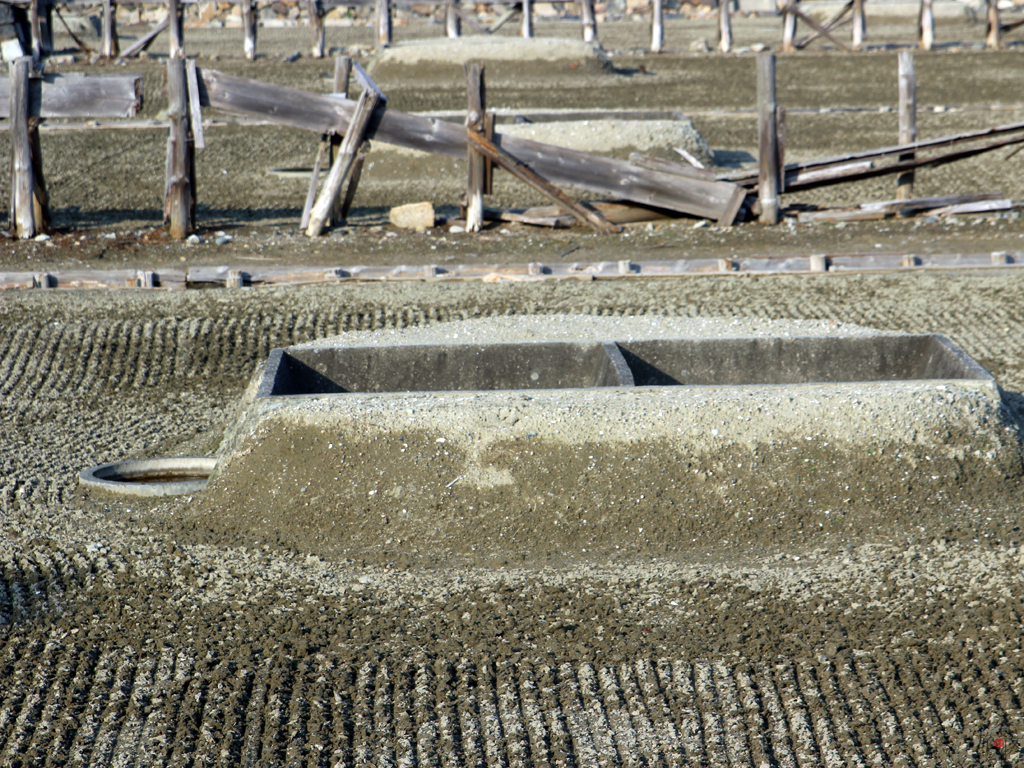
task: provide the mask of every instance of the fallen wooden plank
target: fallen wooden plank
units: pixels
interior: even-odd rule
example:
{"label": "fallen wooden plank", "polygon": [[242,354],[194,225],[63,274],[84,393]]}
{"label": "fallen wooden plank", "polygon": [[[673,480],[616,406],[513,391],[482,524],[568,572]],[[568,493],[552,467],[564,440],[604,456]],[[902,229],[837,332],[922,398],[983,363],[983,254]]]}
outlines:
{"label": "fallen wooden plank", "polygon": [[714,181],[715,177],[714,173],[707,169],[650,156],[635,152],[629,156],[629,162],[635,166],[646,169],[699,180]]}
{"label": "fallen wooden plank", "polygon": [[856,221],[881,220],[890,215],[884,211],[865,210],[861,208],[848,208],[844,209],[828,209],[816,211],[805,211],[797,213],[797,222],[802,223],[826,223]]}
{"label": "fallen wooden plank", "polygon": [[[1009,124],[905,144],[901,144],[790,164],[786,166],[787,174],[805,169],[811,169],[868,159],[878,159],[888,156],[910,153],[918,150],[946,146],[1008,133],[1024,131],[1024,122]],[[757,185],[757,173],[749,170],[743,170],[717,176],[720,181],[727,181],[749,187]]]}
{"label": "fallen wooden plank", "polygon": [[963,214],[971,214],[1002,211],[1011,209],[1013,206],[1013,201],[1008,199],[1000,199],[952,205],[931,211],[932,215],[942,217]]}
{"label": "fallen wooden plank", "polygon": [[[742,188],[727,182],[690,179],[634,167],[627,162],[495,133],[494,143],[552,183],[571,186],[600,194],[716,220],[721,224],[731,225],[746,194]],[[199,69],[202,105],[232,113],[253,116],[319,133],[345,133],[355,107],[352,101],[223,74],[212,70]],[[464,126],[385,109],[377,110],[368,128],[368,138],[404,147],[462,159],[466,157],[467,140]]]}
{"label": "fallen wooden plank", "polygon": [[[29,116],[40,118],[96,118],[135,117],[142,104],[142,75],[126,74],[95,76],[76,74],[48,74],[40,78],[31,78],[29,82]],[[0,83],[0,119],[10,119],[10,86],[8,78],[1,78]]]}
{"label": "fallen wooden plank", "polygon": [[864,203],[859,206],[864,210],[881,211],[908,216],[912,216],[918,213],[938,208],[955,205],[999,199],[1003,197],[1003,192],[991,192],[961,195],[950,195],[921,198],[913,198],[905,200],[892,200]]}
{"label": "fallen wooden plank", "polygon": [[793,171],[787,171],[785,187],[787,191],[796,191],[803,185],[815,183],[830,179],[842,177],[853,171],[866,170],[874,167],[874,162],[870,160],[855,162],[822,168],[806,169],[800,169]]}

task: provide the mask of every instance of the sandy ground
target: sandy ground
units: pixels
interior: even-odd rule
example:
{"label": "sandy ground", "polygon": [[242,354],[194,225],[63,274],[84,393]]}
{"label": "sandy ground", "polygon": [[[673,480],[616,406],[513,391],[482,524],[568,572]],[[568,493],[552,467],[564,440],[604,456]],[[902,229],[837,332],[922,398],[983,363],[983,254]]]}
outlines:
{"label": "sandy ground", "polygon": [[[1024,376],[1024,281],[1015,270],[802,278],[690,278],[626,283],[346,285],[228,292],[7,292],[0,298],[0,763],[5,765],[1018,765],[1024,759],[1020,466],[1009,464],[968,497],[970,461],[927,505],[905,506],[899,502],[927,479],[893,457],[877,459],[872,481],[889,492],[858,512],[860,525],[813,532],[803,490],[848,484],[861,466],[810,467],[807,483],[773,509],[778,517],[739,543],[715,541],[716,529],[673,542],[672,553],[644,548],[629,557],[584,556],[492,564],[371,557],[324,557],[190,515],[202,498],[156,503],[89,497],[76,490],[79,469],[128,456],[207,455],[215,451],[256,366],[272,349],[348,331],[399,328],[469,318],[561,313],[834,320],[894,331],[944,332],[993,372],[1003,386],[1006,428],[1019,428]],[[397,183],[368,186],[368,200],[349,233],[310,244],[287,231],[303,191],[266,181],[264,167],[302,164],[315,139],[281,131],[224,129],[233,178],[201,215],[237,227],[242,211],[252,211],[230,248],[96,240],[96,234],[156,227],[163,136],[139,132],[115,143],[111,133],[48,134],[43,154],[66,151],[67,164],[54,164],[52,194],[62,224],[94,239],[57,244],[3,244],[2,265],[387,260],[501,254],[504,261],[543,258],[572,241],[593,252],[631,257],[642,247],[731,253],[731,249],[890,248],[1006,250],[1024,233],[1019,222],[693,231],[688,226],[631,232],[639,240],[492,231],[472,240],[437,234],[389,238],[358,223],[379,220]],[[893,114],[876,112],[895,98],[892,52],[870,53],[856,60],[879,73],[839,91],[833,73],[853,60],[819,52],[784,60],[801,73],[788,97],[810,107],[844,103],[877,108],[849,115],[807,115],[809,153],[878,143],[896,132]],[[631,86],[653,107],[690,93],[696,107],[751,106],[753,61],[742,56],[664,58],[676,86],[641,88],[627,84],[615,91],[580,87],[587,98],[618,101]],[[1015,54],[940,53],[919,58],[919,73],[957,66],[933,97],[974,111],[937,114],[929,132],[990,119],[982,108],[1008,95]],[[950,171],[949,182],[979,191],[997,183],[1016,198],[1020,177],[1009,162]],[[694,117],[713,148],[749,148],[752,117]],[[681,510],[699,510],[701,496],[666,492],[652,472],[624,476],[608,498],[659,490]],[[262,68],[267,77],[311,79],[324,66],[305,60]],[[424,100],[459,107],[460,93],[442,88]],[[252,67],[226,58],[216,65],[232,72]]]}

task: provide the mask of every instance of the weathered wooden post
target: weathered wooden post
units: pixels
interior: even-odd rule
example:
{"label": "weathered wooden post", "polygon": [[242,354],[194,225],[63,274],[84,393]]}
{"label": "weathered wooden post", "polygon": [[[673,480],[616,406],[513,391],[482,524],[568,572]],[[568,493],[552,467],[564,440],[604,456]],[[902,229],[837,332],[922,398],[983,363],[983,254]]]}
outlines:
{"label": "weathered wooden post", "polygon": [[[352,65],[352,60],[350,56],[338,55],[335,60],[335,67],[333,87],[333,93],[344,98],[349,98],[349,94]],[[357,154],[353,164],[349,182],[349,190],[353,196],[361,174],[364,158],[364,154]],[[334,132],[330,137],[331,152],[330,157],[331,166],[338,161],[343,137]],[[333,225],[339,223],[343,218],[341,200],[341,196],[336,194],[331,210],[330,220]]]}
{"label": "weathered wooden post", "polygon": [[521,36],[524,38],[533,38],[532,9],[532,0],[522,0],[522,17]]}
{"label": "weathered wooden post", "polygon": [[170,34],[170,58],[184,58],[183,31],[181,7],[178,0],[168,0],[168,14]]}
{"label": "weathered wooden post", "polygon": [[389,0],[376,0],[376,22],[377,42],[378,48],[385,48],[390,46],[392,38],[391,13]]}
{"label": "weathered wooden post", "polygon": [[861,50],[866,34],[866,20],[864,10],[864,0],[853,0],[852,15],[852,48],[855,50]]}
{"label": "weathered wooden post", "polygon": [[325,50],[325,30],[324,17],[321,4],[318,0],[307,0],[307,5],[311,35],[311,53],[314,58],[323,58]]}
{"label": "weathered wooden post", "polygon": [[116,28],[116,19],[117,5],[111,0],[103,0],[102,27],[102,56],[109,59],[117,56],[119,52],[119,43]]}
{"label": "weathered wooden post", "polygon": [[664,43],[663,10],[663,0],[652,0],[651,53],[661,53]]}
{"label": "weathered wooden post", "polygon": [[448,0],[445,7],[445,25],[447,37],[452,39],[460,37],[461,31],[461,21],[455,6],[456,0]]}
{"label": "weathered wooden post", "polygon": [[795,5],[797,0],[791,0],[783,6],[783,37],[781,49],[784,52],[790,52],[795,51],[795,36],[797,28],[797,17],[791,6]]}
{"label": "weathered wooden post", "polygon": [[30,30],[31,40],[31,52],[33,60],[37,63],[41,60],[42,54],[42,38],[39,14],[39,7],[41,0],[31,0],[29,11]]}
{"label": "weathered wooden post", "polygon": [[189,144],[189,116],[187,100],[187,88],[186,65],[184,58],[179,55],[169,58],[167,88],[170,127],[168,145],[164,219],[172,239],[185,239],[192,228],[191,216],[193,205],[191,148]]}
{"label": "weathered wooden post", "polygon": [[779,153],[777,137],[777,114],[775,60],[774,54],[767,52],[757,53],[756,65],[757,72],[758,131],[759,147],[759,180],[758,193],[761,210],[760,223],[772,225],[777,224],[779,219]]}
{"label": "weathered wooden post", "polygon": [[244,31],[244,49],[245,57],[249,60],[255,60],[256,56],[257,31],[258,27],[258,8],[254,0],[241,0],[240,4],[241,8],[242,27]]}
{"label": "weathered wooden post", "polygon": [[997,49],[1001,48],[1001,28],[999,16],[998,0],[987,0],[987,7],[986,47],[990,49]]}
{"label": "weathered wooden post", "polygon": [[10,110],[12,166],[10,209],[11,226],[17,237],[26,239],[36,236],[35,206],[33,199],[34,175],[29,130],[29,78],[32,58],[22,57],[9,64],[10,78]]}
{"label": "weathered wooden post", "polygon": [[718,46],[720,51],[727,53],[731,51],[732,41],[731,16],[731,4],[730,0],[719,0],[718,37]]}
{"label": "weathered wooden post", "polygon": [[932,0],[921,0],[918,27],[918,46],[921,50],[930,51],[934,44],[934,37],[935,25],[933,11],[933,4]]}
{"label": "weathered wooden post", "polygon": [[593,0],[578,0],[580,6],[583,40],[586,42],[596,42],[598,38],[593,6]]}
{"label": "weathered wooden post", "polygon": [[[479,151],[475,150],[473,144],[469,143],[467,149],[468,173],[466,213],[466,229],[470,232],[479,232],[483,222],[483,202],[485,178],[485,158]],[[467,131],[481,135],[484,130],[485,100],[484,79],[484,68],[481,64],[475,63],[468,66],[466,73],[467,79],[468,105],[466,123]]]}
{"label": "weathered wooden post", "polygon": [[[916,123],[916,83],[913,56],[910,51],[901,51],[898,55],[899,129],[898,143],[903,144],[913,143],[917,140]],[[903,200],[912,199],[915,176],[913,169],[897,174],[897,199]],[[911,152],[899,155],[899,161],[914,160],[916,153]]]}

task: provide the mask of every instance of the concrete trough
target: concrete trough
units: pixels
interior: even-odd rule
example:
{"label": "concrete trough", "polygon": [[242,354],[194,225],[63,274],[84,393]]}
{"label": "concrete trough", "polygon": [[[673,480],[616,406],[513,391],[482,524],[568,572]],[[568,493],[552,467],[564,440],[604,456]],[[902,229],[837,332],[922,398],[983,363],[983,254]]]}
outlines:
{"label": "concrete trough", "polygon": [[942,336],[892,334],[828,322],[555,316],[501,318],[350,334],[274,352],[252,381],[220,448],[218,470],[185,512],[203,529],[280,544],[326,557],[384,557],[503,562],[522,558],[670,553],[703,540],[738,542],[756,529],[761,538],[777,530],[838,539],[916,520],[922,508],[970,505],[1023,474],[1018,429],[992,376]]}

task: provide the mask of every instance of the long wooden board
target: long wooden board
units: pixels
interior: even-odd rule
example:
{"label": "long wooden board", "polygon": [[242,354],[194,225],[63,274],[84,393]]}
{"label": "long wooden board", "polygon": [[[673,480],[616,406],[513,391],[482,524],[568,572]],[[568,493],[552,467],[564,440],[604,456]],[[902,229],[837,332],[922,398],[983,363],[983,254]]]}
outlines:
{"label": "long wooden board", "polygon": [[[600,194],[716,220],[723,225],[732,224],[746,193],[741,187],[727,182],[698,180],[636,167],[627,162],[496,133],[494,143],[552,183],[571,186]],[[237,114],[261,117],[281,124],[321,133],[346,131],[355,107],[353,101],[228,75],[202,68],[199,72],[201,98],[204,106]],[[367,131],[368,138],[412,149],[464,159],[468,150],[465,126],[386,109],[378,110]]]}
{"label": "long wooden board", "polygon": [[[29,85],[30,94],[29,113],[31,117],[48,118],[129,118],[136,115],[142,104],[142,76],[133,74],[94,76],[74,74],[63,75],[49,74],[40,79],[36,78],[31,79]],[[0,118],[6,119],[10,117],[10,87],[9,78],[0,78]]]}

